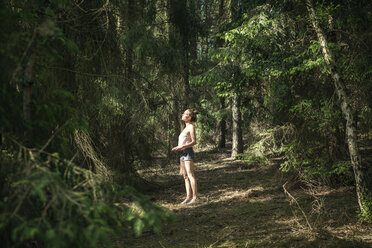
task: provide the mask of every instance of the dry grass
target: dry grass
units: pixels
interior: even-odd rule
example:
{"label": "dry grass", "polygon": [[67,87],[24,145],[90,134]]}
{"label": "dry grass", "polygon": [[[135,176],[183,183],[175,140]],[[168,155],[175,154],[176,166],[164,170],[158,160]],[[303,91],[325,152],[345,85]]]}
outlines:
{"label": "dry grass", "polygon": [[176,214],[177,218],[175,222],[166,224],[160,234],[156,234],[151,231],[147,231],[139,238],[128,235],[117,241],[117,247],[201,247],[295,247],[372,247],[372,226],[358,224],[356,212],[357,206],[354,191],[350,186],[337,189],[324,188],[317,191],[323,198],[322,209],[320,214],[313,211],[313,198],[304,190],[295,186],[287,188],[306,214],[313,229],[309,228],[304,217],[297,206],[291,204],[282,187],[287,180],[288,175],[278,173],[278,165],[274,164],[264,167],[250,167],[238,160],[228,159],[229,151],[225,150],[217,153],[209,151],[199,151],[196,155],[198,159],[197,163],[196,172],[201,197],[198,203],[190,205],[178,205],[185,197],[182,177],[178,175],[179,170],[177,165],[170,167],[141,171],[142,176],[157,183],[162,188],[152,191],[151,195],[157,203],[170,209]]}

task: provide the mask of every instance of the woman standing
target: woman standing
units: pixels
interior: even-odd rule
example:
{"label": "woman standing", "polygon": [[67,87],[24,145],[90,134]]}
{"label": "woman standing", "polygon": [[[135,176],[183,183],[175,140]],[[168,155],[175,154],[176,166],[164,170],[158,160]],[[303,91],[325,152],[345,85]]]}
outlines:
{"label": "woman standing", "polygon": [[194,152],[192,147],[196,144],[196,138],[195,129],[193,123],[196,122],[197,118],[196,116],[198,112],[194,110],[188,109],[182,114],[182,120],[185,122],[186,126],[179,136],[178,145],[171,150],[174,151],[181,151],[180,164],[180,168],[184,177],[186,190],[186,199],[180,204],[190,204],[196,201],[198,196],[197,189],[197,184],[194,173]]}

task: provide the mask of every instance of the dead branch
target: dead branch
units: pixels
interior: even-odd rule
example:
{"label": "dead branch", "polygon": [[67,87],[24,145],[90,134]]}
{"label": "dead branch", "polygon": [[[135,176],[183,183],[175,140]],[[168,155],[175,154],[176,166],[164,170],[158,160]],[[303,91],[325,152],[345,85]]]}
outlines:
{"label": "dead branch", "polygon": [[293,202],[296,203],[297,206],[300,210],[304,217],[306,221],[307,225],[311,231],[313,231],[313,227],[310,224],[308,220],[307,216],[304,211],[299,204],[295,197],[292,196],[285,187],[288,182],[288,181],[283,185],[282,186],[282,187],[285,193],[290,199],[290,203],[292,204]]}

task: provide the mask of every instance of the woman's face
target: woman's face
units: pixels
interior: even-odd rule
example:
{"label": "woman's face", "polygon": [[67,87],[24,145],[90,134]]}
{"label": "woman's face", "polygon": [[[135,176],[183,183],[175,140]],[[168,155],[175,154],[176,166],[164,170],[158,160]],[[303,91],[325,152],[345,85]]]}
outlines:
{"label": "woman's face", "polygon": [[182,115],[182,120],[185,121],[189,121],[191,118],[190,112],[186,110]]}

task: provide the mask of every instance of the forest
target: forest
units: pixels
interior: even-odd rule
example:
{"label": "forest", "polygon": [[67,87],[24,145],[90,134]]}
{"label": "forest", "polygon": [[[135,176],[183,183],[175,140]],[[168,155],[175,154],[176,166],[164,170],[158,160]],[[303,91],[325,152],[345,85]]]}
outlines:
{"label": "forest", "polygon": [[[372,1],[362,0],[69,0],[1,0],[0,9],[0,247],[209,247],[372,247]],[[180,116],[187,109],[197,110],[195,157],[195,174],[199,190],[199,200],[192,204],[179,205],[185,195],[185,185],[180,171],[179,154],[173,150],[185,125]]]}

